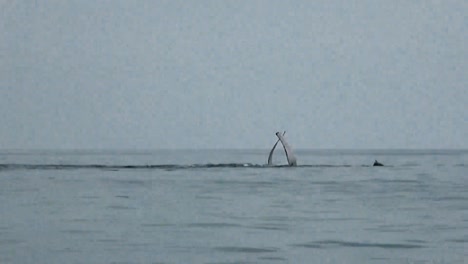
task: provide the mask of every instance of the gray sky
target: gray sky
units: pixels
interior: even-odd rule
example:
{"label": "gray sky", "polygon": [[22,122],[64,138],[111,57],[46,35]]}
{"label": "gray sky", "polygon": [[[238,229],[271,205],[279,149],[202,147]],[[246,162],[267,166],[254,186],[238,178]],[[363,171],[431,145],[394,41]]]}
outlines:
{"label": "gray sky", "polygon": [[376,1],[372,0],[314,1],[117,1],[113,0],[25,1],[0,0],[0,148],[127,148],[149,149],[158,148],[270,148],[276,140],[274,133],[284,129],[292,148],[468,148],[468,127],[467,116],[468,94],[467,1]]}

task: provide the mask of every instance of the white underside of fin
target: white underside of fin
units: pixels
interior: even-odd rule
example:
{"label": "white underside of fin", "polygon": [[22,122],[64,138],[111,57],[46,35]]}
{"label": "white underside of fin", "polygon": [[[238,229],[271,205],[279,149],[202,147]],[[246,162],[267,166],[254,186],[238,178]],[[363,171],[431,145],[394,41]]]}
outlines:
{"label": "white underside of fin", "polygon": [[297,165],[297,161],[296,158],[293,153],[291,148],[283,136],[280,132],[275,133],[281,142],[285,151],[289,167],[290,166],[295,166]]}

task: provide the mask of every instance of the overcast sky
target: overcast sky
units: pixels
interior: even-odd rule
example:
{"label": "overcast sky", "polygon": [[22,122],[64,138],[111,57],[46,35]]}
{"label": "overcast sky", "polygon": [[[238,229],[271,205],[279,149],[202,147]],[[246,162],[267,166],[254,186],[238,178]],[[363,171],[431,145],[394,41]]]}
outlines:
{"label": "overcast sky", "polygon": [[468,1],[395,1],[354,0],[249,1],[124,1],[110,0],[24,1],[0,0],[0,149],[75,149],[236,148],[270,148],[276,140],[275,131],[287,130],[286,136],[293,148],[468,148],[467,106],[468,102]]}

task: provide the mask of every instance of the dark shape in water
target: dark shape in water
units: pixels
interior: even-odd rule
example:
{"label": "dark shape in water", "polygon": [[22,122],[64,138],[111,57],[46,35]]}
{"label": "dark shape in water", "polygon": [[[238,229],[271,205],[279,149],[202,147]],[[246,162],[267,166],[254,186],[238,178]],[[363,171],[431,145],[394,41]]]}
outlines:
{"label": "dark shape in water", "polygon": [[384,166],[384,165],[376,160],[375,161],[373,165],[374,166]]}

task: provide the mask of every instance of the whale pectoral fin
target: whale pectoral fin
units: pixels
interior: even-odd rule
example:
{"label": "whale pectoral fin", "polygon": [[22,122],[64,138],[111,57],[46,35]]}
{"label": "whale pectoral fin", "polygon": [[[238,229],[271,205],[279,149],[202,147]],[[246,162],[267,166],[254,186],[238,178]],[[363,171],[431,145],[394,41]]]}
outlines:
{"label": "whale pectoral fin", "polygon": [[276,134],[279,139],[281,142],[285,151],[287,160],[289,166],[295,166],[297,165],[297,161],[296,158],[293,153],[291,148],[282,135],[278,132]]}
{"label": "whale pectoral fin", "polygon": [[272,165],[272,157],[275,149],[279,141],[279,138],[276,143],[274,145],[269,154],[268,161],[268,165]]}
{"label": "whale pectoral fin", "polygon": [[[277,145],[280,140],[278,139],[271,150],[269,154],[268,161],[268,165],[272,165],[272,157],[275,149]],[[283,135],[285,135],[286,131],[285,132],[284,130]]]}

